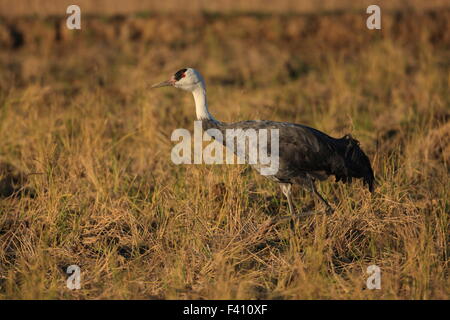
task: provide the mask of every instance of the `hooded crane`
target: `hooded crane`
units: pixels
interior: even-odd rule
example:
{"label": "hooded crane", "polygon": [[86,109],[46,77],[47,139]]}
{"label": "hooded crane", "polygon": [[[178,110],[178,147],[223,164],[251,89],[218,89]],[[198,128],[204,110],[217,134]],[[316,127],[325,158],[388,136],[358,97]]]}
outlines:
{"label": "hooded crane", "polygon": [[[325,205],[327,214],[331,214],[333,209],[317,190],[315,184],[316,180],[324,180],[333,175],[337,181],[341,181],[345,183],[352,182],[353,178],[361,179],[372,193],[374,189],[374,176],[369,159],[361,149],[358,141],[347,135],[339,139],[333,138],[322,132],[313,128],[303,125],[291,123],[262,120],[254,120],[231,123],[224,123],[217,120],[209,113],[207,101],[205,81],[198,71],[191,68],[185,68],[176,72],[169,80],[153,85],[152,88],[171,86],[191,92],[194,96],[197,120],[201,120],[204,128],[215,128],[223,132],[227,129],[253,129],[257,131],[261,129],[279,129],[279,168],[276,174],[265,176],[280,184],[281,190],[287,199],[290,213],[294,215],[295,210],[292,202],[291,189],[292,184],[298,184],[310,191]],[[315,212],[304,212],[299,215],[309,215]]]}

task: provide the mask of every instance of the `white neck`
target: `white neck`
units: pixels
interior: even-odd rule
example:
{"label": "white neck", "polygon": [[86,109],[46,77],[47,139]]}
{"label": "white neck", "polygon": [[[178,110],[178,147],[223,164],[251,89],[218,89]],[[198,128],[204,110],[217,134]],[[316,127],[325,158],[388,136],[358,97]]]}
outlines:
{"label": "white neck", "polygon": [[195,101],[196,113],[197,119],[200,120],[206,119],[215,121],[214,117],[209,113],[208,108],[206,93],[206,89],[203,83],[200,83],[192,92]]}

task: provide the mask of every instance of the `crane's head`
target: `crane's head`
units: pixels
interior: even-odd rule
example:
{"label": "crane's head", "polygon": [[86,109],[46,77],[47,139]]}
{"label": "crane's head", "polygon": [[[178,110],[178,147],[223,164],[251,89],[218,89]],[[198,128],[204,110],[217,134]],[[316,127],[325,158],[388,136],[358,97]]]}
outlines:
{"label": "crane's head", "polygon": [[157,84],[150,87],[157,88],[167,86],[171,86],[182,89],[188,91],[194,91],[197,87],[205,87],[203,78],[198,71],[192,68],[185,68],[176,72],[170,79]]}

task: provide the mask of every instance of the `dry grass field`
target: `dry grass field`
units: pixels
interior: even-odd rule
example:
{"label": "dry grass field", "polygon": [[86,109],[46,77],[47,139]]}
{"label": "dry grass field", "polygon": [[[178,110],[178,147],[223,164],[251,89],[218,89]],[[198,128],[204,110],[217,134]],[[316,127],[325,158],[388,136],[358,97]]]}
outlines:
{"label": "dry grass field", "polygon": [[[449,299],[450,149],[450,8],[383,12],[381,32],[365,29],[366,10],[316,13],[199,12],[190,14],[140,12],[136,14],[92,15],[82,18],[82,30],[72,31],[65,29],[65,14],[39,17],[1,14],[0,23],[0,299],[438,299]],[[167,79],[174,71],[190,65],[205,75],[211,114],[223,121],[266,119],[304,123],[337,137],[352,132],[371,159],[378,185],[371,196],[359,181],[349,186],[329,180],[318,186],[337,209],[333,216],[319,215],[299,220],[269,224],[274,217],[288,214],[287,204],[277,185],[262,178],[245,165],[174,165],[170,159],[172,130],[179,128],[193,130],[194,106],[191,94],[170,88],[150,90],[148,85]],[[81,289],[70,291],[66,286],[66,267],[75,264],[81,267]],[[381,290],[366,290],[367,266],[374,264],[381,268]],[[294,197],[297,208],[315,206],[312,196],[296,187]]]}

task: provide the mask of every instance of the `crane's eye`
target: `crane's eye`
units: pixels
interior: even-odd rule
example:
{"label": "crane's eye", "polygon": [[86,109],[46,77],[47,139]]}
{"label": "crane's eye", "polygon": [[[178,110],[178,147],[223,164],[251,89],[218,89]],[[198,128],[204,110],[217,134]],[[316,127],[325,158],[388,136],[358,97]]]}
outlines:
{"label": "crane's eye", "polygon": [[178,81],[186,76],[185,73],[188,70],[186,69],[182,69],[178,71],[177,71],[174,76],[174,78],[177,82]]}

